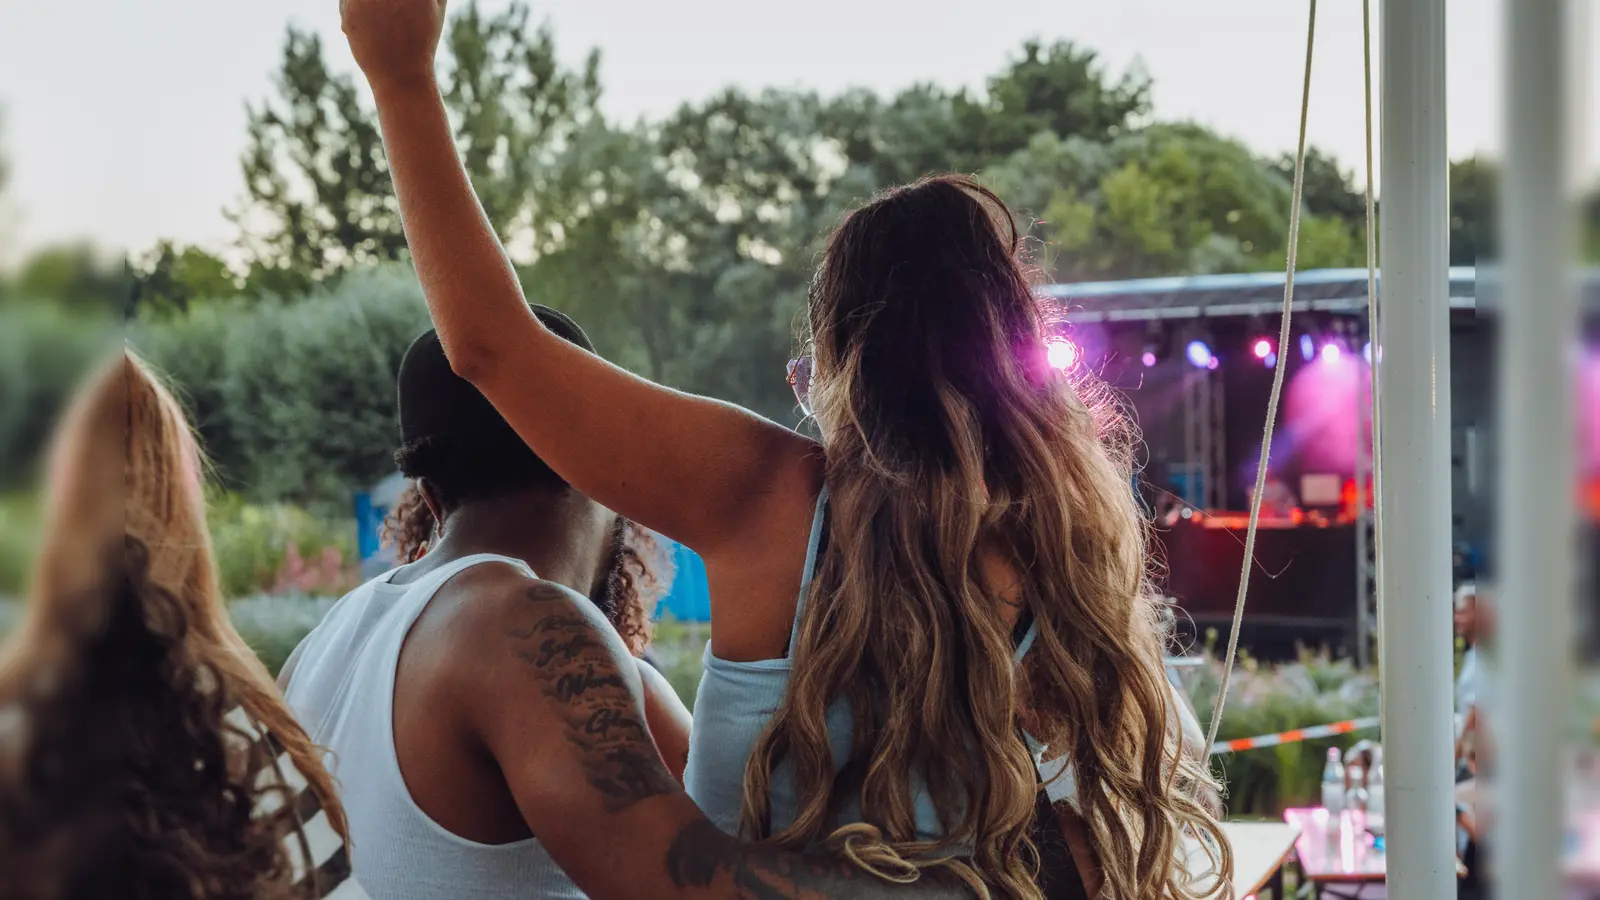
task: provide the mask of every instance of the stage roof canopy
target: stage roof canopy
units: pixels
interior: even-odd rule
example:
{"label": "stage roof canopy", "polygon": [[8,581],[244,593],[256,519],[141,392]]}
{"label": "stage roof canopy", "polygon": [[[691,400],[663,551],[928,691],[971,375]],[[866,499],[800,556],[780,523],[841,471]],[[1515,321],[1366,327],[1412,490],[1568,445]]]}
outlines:
{"label": "stage roof canopy", "polygon": [[[1045,294],[1066,304],[1069,322],[1125,321],[1271,315],[1281,310],[1285,276],[1280,272],[1176,277],[1050,285],[1042,289]],[[1366,269],[1323,269],[1296,273],[1294,311],[1352,315],[1366,313],[1369,276]],[[1485,312],[1493,309],[1499,273],[1486,267],[1481,274],[1475,267],[1455,267],[1449,272],[1450,302],[1453,309],[1475,311],[1481,299]],[[1600,312],[1600,269],[1584,269],[1580,274],[1586,309]]]}

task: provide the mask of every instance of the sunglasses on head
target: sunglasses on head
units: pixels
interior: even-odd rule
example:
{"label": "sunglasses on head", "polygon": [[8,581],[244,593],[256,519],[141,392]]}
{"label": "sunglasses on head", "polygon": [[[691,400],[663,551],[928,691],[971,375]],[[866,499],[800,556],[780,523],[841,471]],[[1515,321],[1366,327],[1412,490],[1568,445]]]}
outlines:
{"label": "sunglasses on head", "polygon": [[813,414],[810,395],[812,382],[813,366],[812,356],[804,355],[790,361],[787,368],[787,379],[794,391],[798,403],[803,413],[808,416]]}

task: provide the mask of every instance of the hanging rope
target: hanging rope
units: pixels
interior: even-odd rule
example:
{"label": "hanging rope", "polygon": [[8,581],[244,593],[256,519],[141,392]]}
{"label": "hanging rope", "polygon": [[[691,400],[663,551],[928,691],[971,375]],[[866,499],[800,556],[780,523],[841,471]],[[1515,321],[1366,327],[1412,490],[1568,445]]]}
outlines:
{"label": "hanging rope", "polygon": [[1286,255],[1286,276],[1279,338],[1277,343],[1280,359],[1276,366],[1269,400],[1244,549],[1244,558],[1228,644],[1219,687],[1206,742],[1208,749],[1215,744],[1234,665],[1258,529],[1275,421],[1280,400],[1287,361],[1283,357],[1289,342],[1303,189],[1307,129],[1316,19],[1316,0],[1310,0],[1304,76]]}
{"label": "hanging rope", "polygon": [[[1379,390],[1382,349],[1380,341],[1377,281],[1377,225],[1375,204],[1374,145],[1370,0],[1363,0],[1363,37],[1364,57],[1366,182],[1365,186],[1366,258],[1368,273],[1368,326],[1371,357],[1369,362],[1370,416],[1372,435],[1372,464],[1370,468],[1372,482],[1374,547],[1373,551],[1377,605],[1381,610],[1383,591],[1383,570],[1381,496],[1381,439],[1379,407]],[[1362,616],[1368,616],[1363,592]],[[1375,631],[1381,643],[1381,632]],[[1359,502],[1366,504],[1363,496]]]}

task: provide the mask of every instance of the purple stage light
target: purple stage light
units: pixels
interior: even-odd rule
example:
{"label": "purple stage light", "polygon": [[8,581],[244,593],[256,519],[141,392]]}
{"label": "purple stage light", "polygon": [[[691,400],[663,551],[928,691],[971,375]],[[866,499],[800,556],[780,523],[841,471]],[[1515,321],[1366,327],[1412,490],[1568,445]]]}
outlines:
{"label": "purple stage light", "polygon": [[1081,355],[1079,349],[1070,341],[1063,338],[1057,338],[1046,341],[1047,358],[1050,366],[1058,370],[1063,370],[1073,367],[1078,361]]}

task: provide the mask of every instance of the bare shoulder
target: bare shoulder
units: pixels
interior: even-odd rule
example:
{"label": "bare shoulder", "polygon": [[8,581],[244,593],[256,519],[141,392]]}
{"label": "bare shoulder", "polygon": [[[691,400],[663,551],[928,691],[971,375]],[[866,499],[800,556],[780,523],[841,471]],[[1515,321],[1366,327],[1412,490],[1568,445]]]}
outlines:
{"label": "bare shoulder", "polygon": [[667,678],[648,661],[635,658],[636,668],[640,676],[642,685],[647,694],[655,695],[664,692],[676,696],[675,692]]}
{"label": "bare shoulder", "polygon": [[759,454],[763,471],[761,478],[744,498],[738,516],[728,523],[727,544],[695,549],[705,555],[723,556],[723,550],[737,559],[747,561],[765,559],[771,554],[764,552],[752,554],[750,548],[770,548],[775,540],[784,541],[797,530],[808,534],[816,500],[824,485],[826,458],[822,446],[814,440],[785,427],[763,420],[763,446]]}
{"label": "bare shoulder", "polygon": [[609,626],[603,615],[588,598],[560,584],[529,576],[527,572],[508,564],[486,563],[465,570],[450,580],[446,589],[460,598],[452,624],[458,640],[470,641],[482,651],[488,652],[491,645],[483,638],[494,638],[497,646],[505,646],[503,639],[508,633],[519,633],[550,617],[574,619],[587,626]]}
{"label": "bare shoulder", "polygon": [[527,656],[562,652],[553,645],[563,638],[569,642],[580,636],[586,642],[600,641],[614,631],[589,599],[562,585],[529,576],[527,572],[509,564],[485,563],[460,572],[446,584],[450,609],[447,622],[436,631],[447,659],[441,660],[448,679],[469,696],[494,698],[491,711],[504,707],[502,692],[528,679]]}

